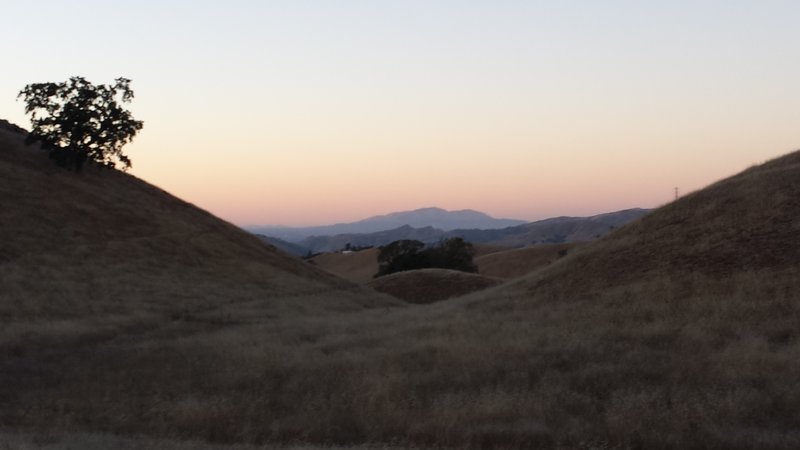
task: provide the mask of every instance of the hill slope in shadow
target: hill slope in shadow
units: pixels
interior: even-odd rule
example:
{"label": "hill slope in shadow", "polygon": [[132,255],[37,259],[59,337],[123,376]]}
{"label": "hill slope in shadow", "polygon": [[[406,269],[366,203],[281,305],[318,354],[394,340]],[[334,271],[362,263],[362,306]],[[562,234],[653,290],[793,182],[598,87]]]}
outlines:
{"label": "hill slope in shadow", "polygon": [[[130,175],[88,166],[79,174],[56,167],[39,149],[23,146],[24,131],[5,124],[0,130],[0,205],[0,302],[0,319],[11,324],[35,320],[75,319],[108,316],[177,315],[192,311],[212,310],[223,305],[250,302],[276,314],[311,308],[353,310],[380,301],[347,282],[266,246],[254,236]],[[341,296],[329,295],[324,299],[294,300],[302,296],[312,296],[323,293],[340,292]]]}
{"label": "hill slope in shadow", "polygon": [[[336,278],[296,275],[290,264],[278,279],[303,280],[328,292],[285,298],[314,312],[331,303],[350,311],[339,314],[261,314],[256,303],[223,303],[213,316],[195,313],[156,329],[94,342],[9,349],[0,360],[0,423],[6,429],[102,432],[118,435],[202,439],[216,442],[285,444],[303,442],[346,445],[378,443],[440,448],[701,448],[706,449],[797,448],[800,444],[800,396],[796,387],[800,361],[800,153],[792,153],[717,183],[663,207],[516,280],[463,297],[399,308],[357,308],[346,302],[364,298],[351,291],[342,299]],[[375,292],[375,302],[388,301]]]}
{"label": "hill slope in shadow", "polygon": [[[682,198],[518,280],[464,300],[461,306],[469,317],[460,325],[481,337],[471,343],[499,371],[520,371],[538,376],[526,391],[531,400],[515,406],[527,410],[527,419],[544,425],[554,440],[574,442],[589,434],[612,446],[652,448],[792,448],[800,443],[800,402],[793,379],[800,366],[800,151],[749,169]],[[503,358],[497,358],[481,341],[505,349]],[[508,379],[504,391],[523,385]],[[496,321],[504,323],[502,331],[497,330]]]}
{"label": "hill slope in shadow", "polygon": [[531,247],[507,249],[479,256],[474,261],[480,274],[501,279],[510,279],[522,276],[558,260],[586,243],[577,242],[571,243],[540,245]]}
{"label": "hill slope in shadow", "polygon": [[774,274],[796,271],[800,259],[800,152],[796,152],[749,169],[690,194],[647,215],[603,239],[584,248],[562,264],[532,276],[516,285],[532,291],[541,286],[564,283],[564,295],[631,283],[638,283],[654,277],[705,277],[721,279],[740,274],[767,272]]}

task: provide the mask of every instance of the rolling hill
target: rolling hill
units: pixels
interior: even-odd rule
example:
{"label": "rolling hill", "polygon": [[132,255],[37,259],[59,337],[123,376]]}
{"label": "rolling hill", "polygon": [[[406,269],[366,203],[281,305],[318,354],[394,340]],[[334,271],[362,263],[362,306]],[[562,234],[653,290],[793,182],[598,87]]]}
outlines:
{"label": "rolling hill", "polygon": [[639,282],[661,276],[697,278],[702,277],[721,279],[742,274],[794,272],[800,260],[800,190],[797,185],[797,173],[800,169],[800,153],[792,153],[716,183],[667,205],[577,253],[568,266],[556,266],[525,282],[532,288],[541,281],[548,284],[580,274],[593,274],[578,285],[573,284],[571,290]]}
{"label": "rolling hill", "polygon": [[[224,444],[359,446],[409,446],[415,448],[585,448],[792,449],[800,446],[800,396],[797,389],[800,349],[800,152],[759,165],[680,199],[509,282],[463,296],[426,304],[401,303],[375,291],[369,294],[340,279],[265,247],[255,238],[128,175],[88,171],[78,177],[51,168],[39,154],[13,147],[20,137],[3,133],[0,143],[0,200],[20,207],[1,210],[3,344],[0,349],[0,438],[14,432],[11,442],[38,442],[36,436],[62,436],[71,447],[81,448],[92,439],[130,439],[140,446],[201,440]],[[54,339],[38,339],[35,330]]]}
{"label": "rolling hill", "polygon": [[[17,341],[30,333],[55,335],[60,326],[66,334],[79,334],[101,321],[104,329],[195,313],[212,314],[224,305],[237,304],[273,314],[285,314],[310,308],[325,310],[358,309],[379,299],[367,295],[355,286],[262,244],[257,238],[145,182],[119,172],[90,167],[77,174],[56,167],[43,152],[23,145],[24,131],[5,123],[0,131],[0,205],[0,239],[0,315],[5,325],[0,333],[0,345]],[[46,325],[45,321],[61,321],[59,327]],[[326,292],[325,300],[317,296]]]}
{"label": "rolling hill", "polygon": [[[416,444],[433,443],[476,448],[794,448],[800,445],[800,401],[796,388],[796,374],[800,372],[800,254],[800,153],[792,153],[721,181],[667,205],[516,280],[463,297],[416,307],[392,318],[363,323],[372,339],[368,347],[352,341],[345,353],[363,352],[364,360],[347,374],[350,400],[356,404],[347,414],[353,435],[378,440],[400,435]],[[375,396],[391,399],[376,408]]]}
{"label": "rolling hill", "polygon": [[[481,337],[470,344],[480,349],[482,340],[509,350],[501,360],[486,352],[484,364],[497,364],[496,370],[537,374],[526,390],[527,401],[509,402],[507,411],[527,410],[526,420],[541,424],[554,442],[577,442],[579,436],[593,435],[601,445],[624,448],[792,448],[800,443],[800,402],[793,379],[800,369],[797,357],[800,346],[800,172],[800,151],[752,168],[686,196],[518,280],[464,300],[462,307],[476,315],[461,325]],[[504,391],[526,385],[508,379]],[[503,331],[493,330],[497,321],[504,323]]]}
{"label": "rolling hill", "polygon": [[480,274],[491,277],[503,279],[510,279],[520,277],[544,266],[553,263],[586,243],[568,243],[564,244],[541,245],[517,249],[508,249],[477,256],[474,260]]}
{"label": "rolling hill", "polygon": [[456,297],[483,290],[500,284],[500,280],[473,273],[468,273],[455,270],[432,268],[399,272],[377,278],[367,284],[377,291],[391,295],[411,303],[424,304]]}

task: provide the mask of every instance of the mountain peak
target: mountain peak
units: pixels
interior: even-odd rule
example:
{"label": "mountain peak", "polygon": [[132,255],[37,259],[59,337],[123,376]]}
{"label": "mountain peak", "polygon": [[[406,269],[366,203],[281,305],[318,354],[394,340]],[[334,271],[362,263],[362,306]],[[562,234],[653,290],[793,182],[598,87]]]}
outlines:
{"label": "mountain peak", "polygon": [[417,228],[429,226],[447,231],[455,229],[466,228],[493,229],[521,224],[526,222],[512,219],[496,219],[482,212],[468,209],[451,211],[437,207],[426,207],[413,210],[396,212],[375,216],[356,222],[360,224],[375,224],[381,226],[395,225],[392,228],[402,225],[410,225]]}
{"label": "mountain peak", "polygon": [[439,212],[444,213],[448,212],[448,210],[438,207],[422,207],[424,208],[419,208],[414,210],[401,212],[396,212],[392,214],[398,214],[410,212]]}
{"label": "mountain peak", "polygon": [[289,228],[251,227],[251,231],[297,243],[310,236],[331,236],[344,234],[367,233],[372,233],[390,230],[405,226],[420,229],[430,227],[446,231],[458,229],[498,229],[522,224],[527,222],[521,220],[507,219],[498,219],[481,212],[468,209],[464,210],[452,211],[437,207],[426,207],[413,210],[394,212],[382,215],[378,215],[354,222],[315,227]]}

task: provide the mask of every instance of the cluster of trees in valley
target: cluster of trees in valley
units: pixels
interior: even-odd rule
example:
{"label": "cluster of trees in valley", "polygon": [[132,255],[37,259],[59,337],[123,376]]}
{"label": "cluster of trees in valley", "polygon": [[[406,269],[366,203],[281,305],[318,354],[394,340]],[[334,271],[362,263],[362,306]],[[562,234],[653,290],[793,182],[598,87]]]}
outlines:
{"label": "cluster of trees in valley", "polygon": [[403,271],[427,268],[439,268],[457,270],[465,272],[477,272],[477,268],[473,261],[475,250],[472,244],[459,237],[455,237],[440,241],[436,246],[426,247],[423,242],[415,240],[399,240],[382,247],[378,256],[379,270],[374,277],[378,277]]}

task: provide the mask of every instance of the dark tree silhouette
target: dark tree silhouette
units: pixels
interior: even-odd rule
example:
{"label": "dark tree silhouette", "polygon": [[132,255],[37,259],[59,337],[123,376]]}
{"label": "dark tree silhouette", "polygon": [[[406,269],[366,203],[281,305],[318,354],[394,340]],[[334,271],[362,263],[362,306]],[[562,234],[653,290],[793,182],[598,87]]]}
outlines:
{"label": "dark tree silhouette", "polygon": [[431,267],[445,268],[467,272],[477,272],[477,268],[473,262],[475,251],[473,245],[460,237],[453,237],[440,242],[438,246],[430,249],[432,262]]}
{"label": "dark tree silhouette", "polygon": [[94,85],[82,77],[72,77],[68,81],[59,83],[36,83],[27,85],[17,96],[26,102],[25,112],[31,116],[32,129],[26,140],[27,144],[39,143],[59,165],[68,169],[80,170],[86,161],[91,161],[105,167],[115,168],[117,163],[121,163],[123,171],[131,167],[131,161],[122,151],[122,147],[131,141],[143,126],[143,122],[135,120],[130,112],[124,109],[121,104],[130,102],[134,96],[129,79],[118,77],[113,85]]}
{"label": "dark tree silhouette", "polygon": [[401,271],[417,269],[420,265],[419,261],[420,257],[419,253],[424,247],[423,243],[416,240],[397,240],[381,248],[378,256],[379,270],[375,277],[377,277]]}
{"label": "dark tree silhouette", "polygon": [[473,245],[459,237],[442,240],[438,245],[426,249],[422,242],[414,240],[400,240],[382,247],[378,256],[379,270],[375,277],[391,274],[396,272],[426,268],[440,268],[456,270],[467,272],[476,272],[477,268],[473,262],[475,251]]}

